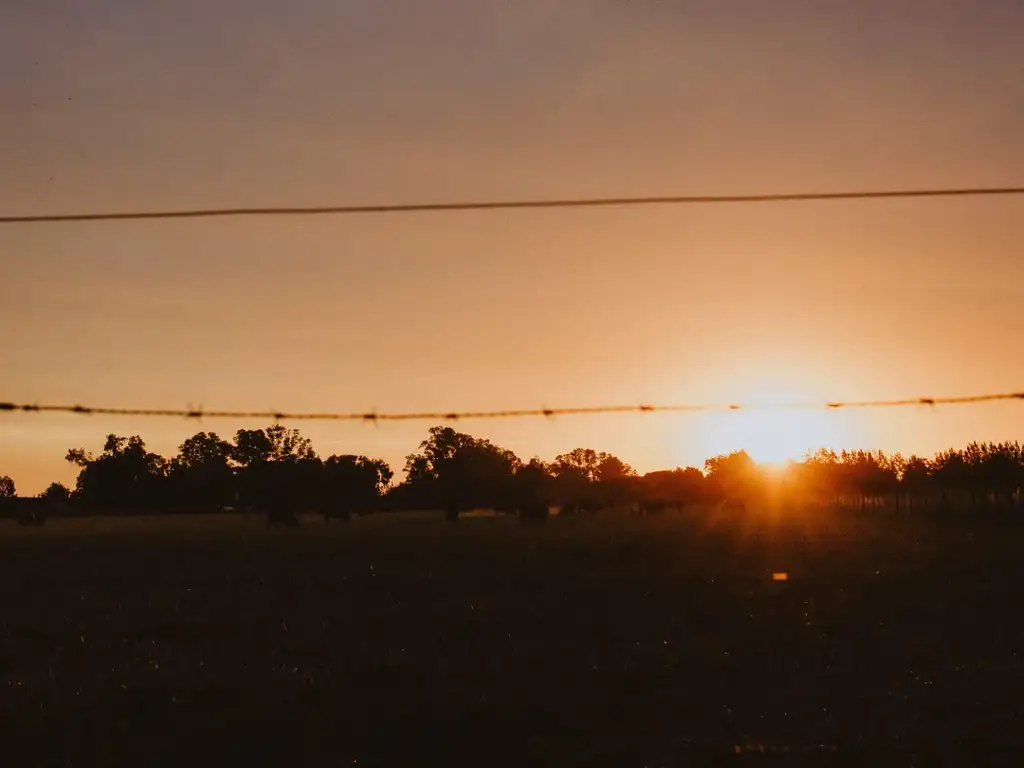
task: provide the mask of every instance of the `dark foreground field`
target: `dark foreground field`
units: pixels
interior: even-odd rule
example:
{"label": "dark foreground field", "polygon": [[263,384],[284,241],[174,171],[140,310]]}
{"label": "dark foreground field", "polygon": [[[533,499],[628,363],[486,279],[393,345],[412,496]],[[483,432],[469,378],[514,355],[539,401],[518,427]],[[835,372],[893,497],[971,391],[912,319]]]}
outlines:
{"label": "dark foreground field", "polygon": [[[687,765],[776,762],[787,764],[983,764],[1024,749],[1018,710],[1022,689],[1024,530],[833,516],[829,522],[666,518],[655,520],[555,519],[544,525],[523,525],[504,518],[454,523],[393,517],[268,532],[260,523],[223,518],[53,522],[45,530],[0,526],[0,758],[5,765],[255,765]],[[788,571],[788,582],[772,582],[772,571]]]}

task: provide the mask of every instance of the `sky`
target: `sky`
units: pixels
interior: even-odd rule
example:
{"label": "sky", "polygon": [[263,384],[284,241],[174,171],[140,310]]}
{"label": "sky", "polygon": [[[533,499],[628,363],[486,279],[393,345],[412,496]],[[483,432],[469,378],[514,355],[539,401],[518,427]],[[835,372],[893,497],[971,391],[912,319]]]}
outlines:
{"label": "sky", "polygon": [[[1024,184],[1024,5],[1016,0],[674,0],[430,0],[232,0],[10,0],[0,5],[0,211],[6,214],[172,208],[387,203],[479,198],[716,194]],[[315,411],[499,409],[614,403],[869,399],[1001,392],[1024,386],[1024,197],[791,204],[20,225],[0,226],[0,400],[118,406]],[[956,444],[1024,437],[1024,405],[1012,403],[930,409],[619,415],[459,422],[456,427],[545,460],[579,445],[616,453],[641,470],[701,463],[706,456],[741,447],[771,461],[823,444],[928,453]],[[0,413],[0,468],[27,494],[76,475],[62,457],[72,446],[100,452],[105,433],[138,434],[165,456],[200,428],[226,436],[263,423]],[[400,469],[431,423],[296,423],[321,452],[381,456]]]}

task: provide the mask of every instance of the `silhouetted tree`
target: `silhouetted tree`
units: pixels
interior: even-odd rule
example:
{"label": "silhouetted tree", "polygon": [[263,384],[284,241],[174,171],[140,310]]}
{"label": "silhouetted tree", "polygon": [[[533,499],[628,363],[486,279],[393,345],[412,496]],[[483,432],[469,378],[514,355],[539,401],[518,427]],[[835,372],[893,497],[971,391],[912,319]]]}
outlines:
{"label": "silhouetted tree", "polygon": [[1022,459],[1020,446],[1015,443],[1003,443],[995,444],[989,443],[984,445],[979,475],[980,484],[985,488],[987,494],[996,506],[1013,506],[1017,491],[1020,486],[1022,477]]}
{"label": "silhouetted tree", "polygon": [[240,466],[247,467],[269,462],[272,458],[272,447],[269,439],[265,431],[261,429],[253,430],[237,430],[230,452],[230,457]]}
{"label": "silhouetted tree", "polygon": [[163,482],[166,477],[167,462],[163,457],[147,451],[143,440],[140,436],[125,437],[109,434],[106,440],[103,453],[95,458],[80,448],[68,450],[66,460],[81,467],[76,483],[76,494],[86,503],[123,511],[128,509],[139,510],[158,508],[164,505]]}
{"label": "silhouetted tree", "polygon": [[384,494],[390,486],[393,474],[388,464],[380,459],[371,459],[365,456],[347,455],[340,456],[332,455],[323,462],[323,478],[320,491],[320,509],[326,518],[348,519],[352,513],[367,514],[376,511],[380,506]]}
{"label": "silhouetted tree", "polygon": [[548,519],[553,479],[549,469],[539,458],[533,458],[528,463],[520,465],[514,475],[514,500],[521,520],[532,521],[542,521]]}
{"label": "silhouetted tree", "polygon": [[926,494],[931,483],[932,469],[929,461],[912,454],[907,460],[901,483],[907,494],[909,506],[914,507],[927,502]]}
{"label": "silhouetted tree", "polygon": [[887,457],[888,484],[889,486],[888,493],[892,496],[896,512],[900,512],[902,508],[903,493],[902,488],[902,479],[904,476],[907,464],[906,459],[898,452]]}
{"label": "silhouetted tree", "polygon": [[616,456],[602,452],[598,454],[598,462],[595,473],[597,497],[602,507],[620,507],[639,503],[641,495],[639,479],[635,470]]}
{"label": "silhouetted tree", "polygon": [[598,464],[593,478],[598,482],[605,482],[617,480],[624,477],[636,477],[635,470],[616,456],[601,452],[598,456]]}
{"label": "silhouetted tree", "polygon": [[715,497],[722,499],[733,497],[745,498],[749,501],[751,497],[758,495],[761,482],[760,472],[756,464],[745,451],[741,450],[729,454],[712,457],[705,461],[705,471],[709,490]]}
{"label": "silhouetted tree", "polygon": [[485,439],[477,439],[448,427],[436,426],[429,430],[428,438],[421,443],[419,453],[410,454],[406,460],[408,495],[418,506],[429,508],[443,507],[449,520],[457,519],[460,511],[475,508],[507,508],[512,491],[512,479],[521,462],[513,452],[494,445]]}
{"label": "silhouetted tree", "polygon": [[484,439],[476,439],[470,444],[461,446],[455,454],[453,465],[453,477],[459,509],[487,508],[492,509],[507,509],[512,506],[513,480],[522,463],[513,452],[495,445]]}
{"label": "silhouetted tree", "polygon": [[14,481],[9,476],[3,475],[0,478],[0,516],[4,517],[8,516],[13,508],[13,503],[16,493],[16,489]]}
{"label": "silhouetted tree", "polygon": [[52,482],[39,497],[50,504],[65,504],[70,501],[72,495],[70,490],[60,482]]}
{"label": "silhouetted tree", "polygon": [[590,483],[597,482],[599,469],[603,456],[593,449],[576,448],[567,453],[556,456],[552,464],[552,471],[556,477],[569,473],[575,473]]}
{"label": "silhouetted tree", "polygon": [[840,455],[841,477],[841,490],[844,497],[850,500],[862,509],[879,506],[884,499],[884,495],[894,486],[896,480],[887,457],[881,452],[874,453],[861,450],[851,452],[843,451]]}
{"label": "silhouetted tree", "polygon": [[309,439],[301,435],[300,430],[287,428],[276,423],[265,430],[239,430],[236,434],[232,451],[232,458],[241,465],[246,466],[261,462],[269,462],[315,458],[316,454]]}
{"label": "silhouetted tree", "polygon": [[230,450],[230,458],[236,465],[238,501],[243,508],[259,508],[308,507],[313,505],[319,494],[318,486],[322,467],[309,439],[302,436],[298,429],[290,429],[275,424],[265,430],[238,430]]}
{"label": "silhouetted tree", "polygon": [[428,429],[428,437],[420,443],[419,452],[407,455],[405,464],[407,495],[414,505],[424,508],[444,508],[448,517],[453,520],[459,516],[458,481],[455,470],[455,458],[460,448],[471,446],[474,440],[470,435],[458,432],[450,427],[436,426]]}
{"label": "silhouetted tree", "polygon": [[680,512],[684,506],[702,501],[704,497],[706,479],[701,471],[693,467],[651,472],[643,476],[641,484],[641,507],[646,514],[657,514],[668,508],[674,508]]}
{"label": "silhouetted tree", "polygon": [[234,474],[230,464],[233,448],[231,444],[221,439],[215,432],[200,432],[186,440],[179,446],[178,453],[169,463],[169,476],[171,491],[177,502],[192,508],[208,508],[219,507],[229,504],[234,495]]}
{"label": "silhouetted tree", "polygon": [[0,501],[4,501],[12,499],[16,496],[16,487],[14,481],[8,476],[0,476]]}
{"label": "silhouetted tree", "polygon": [[572,514],[584,511],[594,511],[601,506],[596,488],[599,469],[603,455],[592,449],[576,448],[569,452],[556,456],[551,465],[550,470],[555,479],[554,490],[564,514]]}
{"label": "silhouetted tree", "polygon": [[[972,443],[962,449],[940,451],[932,458],[859,450],[819,450],[787,465],[783,473],[764,471],[744,451],[708,458],[702,471],[692,468],[653,472],[641,478],[617,456],[581,447],[556,457],[549,466],[536,458],[525,464],[511,451],[445,426],[432,427],[416,453],[406,456],[406,480],[391,488],[392,473],[386,462],[359,455],[332,456],[321,462],[310,441],[297,430],[274,425],[265,429],[239,430],[230,444],[214,433],[200,432],[184,441],[171,461],[148,451],[141,437],[107,436],[102,453],[95,457],[79,447],[68,451],[66,459],[80,467],[73,499],[114,511],[159,509],[176,505],[199,509],[223,506],[233,497],[243,506],[268,510],[268,522],[290,524],[297,512],[318,510],[331,517],[364,514],[385,507],[445,509],[452,519],[462,510],[479,507],[519,513],[522,518],[544,519],[550,505],[557,503],[567,512],[622,505],[648,512],[740,497],[752,505],[799,504],[866,509],[883,508],[982,512],[1019,509],[1024,478],[1024,450],[1018,442]],[[40,509],[69,500],[69,490],[56,482],[36,500]],[[15,497],[14,482],[0,476],[0,502]]]}
{"label": "silhouetted tree", "polygon": [[937,454],[930,463],[931,467],[930,479],[932,484],[939,491],[942,504],[952,503],[971,500],[972,474],[972,468],[965,460],[965,456],[962,451],[948,450]]}

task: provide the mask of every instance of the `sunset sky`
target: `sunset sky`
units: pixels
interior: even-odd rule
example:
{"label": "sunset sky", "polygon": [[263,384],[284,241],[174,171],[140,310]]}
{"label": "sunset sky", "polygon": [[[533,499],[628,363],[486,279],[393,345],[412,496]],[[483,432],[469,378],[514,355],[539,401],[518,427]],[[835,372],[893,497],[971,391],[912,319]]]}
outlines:
{"label": "sunset sky", "polygon": [[[1018,0],[629,0],[281,0],[16,0],[0,3],[0,212],[5,214],[191,207],[355,204],[481,198],[713,194],[1024,184],[1024,4]],[[451,410],[652,402],[704,402],[941,396],[1024,389],[1024,197],[967,199],[110,223],[0,226],[0,399],[116,406],[307,410]],[[460,423],[460,428],[529,456],[548,458],[579,445],[617,453],[641,470],[701,463],[707,455],[746,446],[759,458],[776,458],[824,443],[926,453],[971,441],[1024,438],[1024,405],[1012,403],[927,410],[575,417]],[[226,435],[260,424],[0,413],[0,468],[27,494],[75,476],[62,457],[72,445],[99,452],[105,433],[138,434],[165,456],[199,428]],[[398,469],[431,424],[298,424],[322,454],[355,452],[384,457]]]}

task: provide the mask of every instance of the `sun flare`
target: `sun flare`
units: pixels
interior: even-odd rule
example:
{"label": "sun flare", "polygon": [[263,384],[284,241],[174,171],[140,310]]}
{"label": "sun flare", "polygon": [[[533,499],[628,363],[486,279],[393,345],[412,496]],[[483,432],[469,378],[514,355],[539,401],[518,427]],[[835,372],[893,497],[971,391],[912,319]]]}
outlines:
{"label": "sun flare", "polygon": [[823,401],[821,397],[795,387],[762,387],[753,395],[740,401],[751,408],[715,413],[709,417],[707,439],[709,454],[716,455],[743,449],[757,462],[767,467],[782,468],[787,462],[801,460],[806,452],[822,447],[838,449],[849,445],[851,436],[841,414],[826,409],[782,407],[798,403],[813,403]]}
{"label": "sun flare", "polygon": [[740,411],[721,414],[717,419],[719,424],[713,436],[715,447],[714,453],[725,453],[733,450],[744,449],[757,463],[779,466],[790,460],[799,460],[806,451],[822,447],[831,447],[840,442],[838,433],[829,423],[828,414],[796,409],[780,409],[776,410]]}

